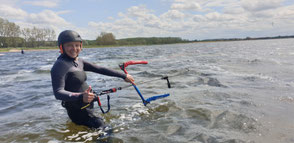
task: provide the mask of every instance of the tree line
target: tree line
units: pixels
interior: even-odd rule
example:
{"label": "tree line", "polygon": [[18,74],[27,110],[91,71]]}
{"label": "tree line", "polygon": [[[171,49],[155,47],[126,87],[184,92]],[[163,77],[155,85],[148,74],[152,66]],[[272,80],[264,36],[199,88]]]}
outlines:
{"label": "tree line", "polygon": [[56,35],[54,30],[46,28],[39,28],[35,27],[31,28],[25,28],[21,29],[20,26],[16,25],[16,24],[5,19],[0,18],[0,46],[1,48],[12,47],[30,47],[51,46],[56,46]]}
{"label": "tree line", "polygon": [[101,32],[101,34],[97,37],[95,41],[88,41],[88,44],[91,45],[119,45],[117,46],[124,45],[148,45],[161,44],[165,44],[182,43],[189,42],[188,40],[184,40],[178,37],[143,37],[131,38],[119,39],[115,39],[115,36],[111,33]]}
{"label": "tree line", "polygon": [[[21,29],[18,25],[5,19],[0,18],[0,48],[15,47],[41,47],[39,46],[53,47],[57,45],[56,36],[55,31],[51,29],[45,28],[39,28],[35,27],[31,28],[25,28]],[[99,36],[94,40],[84,40],[83,45],[96,46],[101,46],[108,45],[112,46],[131,45],[143,45],[164,44],[181,43],[186,42],[190,42],[187,40],[183,40],[178,37],[151,37],[146,38],[142,37],[136,38],[116,39],[112,33],[101,32]]]}
{"label": "tree line", "polygon": [[[57,44],[55,31],[53,29],[32,27],[34,28],[25,28],[21,29],[19,26],[14,23],[0,17],[0,48],[13,47],[38,47],[42,46],[51,47],[55,47]],[[230,38],[226,39],[222,38],[218,39],[213,39],[195,40],[191,41],[182,39],[178,37],[140,37],[134,38],[116,39],[113,33],[101,32],[99,36],[94,40],[84,40],[82,45],[88,45],[92,47],[95,46],[102,46],[106,45],[113,46],[136,45],[145,45],[162,44],[185,43],[189,42],[218,41],[230,41],[249,40],[272,39],[290,38],[294,38],[294,35],[287,36],[265,37],[261,37],[253,38],[249,37],[243,38]]]}

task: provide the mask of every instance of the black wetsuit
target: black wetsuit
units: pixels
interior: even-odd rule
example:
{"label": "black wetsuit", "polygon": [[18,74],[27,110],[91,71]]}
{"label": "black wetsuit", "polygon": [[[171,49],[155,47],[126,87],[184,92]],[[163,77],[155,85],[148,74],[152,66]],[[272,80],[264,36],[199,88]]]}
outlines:
{"label": "black wetsuit", "polygon": [[58,58],[51,70],[51,75],[53,91],[55,96],[57,100],[62,100],[62,106],[66,108],[68,115],[73,122],[80,125],[84,125],[92,128],[96,128],[103,127],[104,123],[102,119],[93,115],[92,108],[93,108],[93,104],[88,108],[81,110],[81,108],[87,104],[83,102],[83,92],[88,89],[89,85],[86,82],[87,77],[85,71],[89,71],[101,74],[110,76],[119,77],[125,79],[127,75],[115,71],[89,63],[85,61],[80,58],[77,60],[71,58],[65,54],[61,54]]}

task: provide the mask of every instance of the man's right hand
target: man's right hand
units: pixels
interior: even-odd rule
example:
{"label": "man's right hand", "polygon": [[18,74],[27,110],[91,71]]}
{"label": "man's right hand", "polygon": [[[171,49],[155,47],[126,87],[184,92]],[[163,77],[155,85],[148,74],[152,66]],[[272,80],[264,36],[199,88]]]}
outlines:
{"label": "man's right hand", "polygon": [[93,93],[91,91],[91,86],[89,86],[89,87],[83,94],[83,101],[84,103],[88,103],[92,102],[95,97]]}

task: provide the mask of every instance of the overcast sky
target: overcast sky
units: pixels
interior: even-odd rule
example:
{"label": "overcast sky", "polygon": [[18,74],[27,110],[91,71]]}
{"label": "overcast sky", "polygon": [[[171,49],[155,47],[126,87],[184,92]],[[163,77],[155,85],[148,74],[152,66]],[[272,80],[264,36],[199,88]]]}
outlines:
{"label": "overcast sky", "polygon": [[238,38],[268,36],[289,35],[294,35],[294,0],[0,0],[0,17],[16,23],[22,28],[35,26],[41,28],[45,27],[54,29],[57,35],[64,30],[71,29],[80,33],[82,38],[92,40],[96,38],[101,32],[110,32],[114,34],[117,39],[135,37],[179,37],[191,40],[198,39],[231,38]]}

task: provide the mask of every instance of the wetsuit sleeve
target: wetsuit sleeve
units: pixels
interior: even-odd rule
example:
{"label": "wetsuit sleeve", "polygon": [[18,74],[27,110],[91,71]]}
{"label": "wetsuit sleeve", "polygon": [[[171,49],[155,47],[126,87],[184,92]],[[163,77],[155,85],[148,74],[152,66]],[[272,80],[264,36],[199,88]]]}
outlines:
{"label": "wetsuit sleeve", "polygon": [[83,61],[84,65],[84,70],[86,71],[90,71],[101,74],[109,76],[119,77],[123,79],[127,78],[125,77],[127,76],[123,73],[117,72],[117,71],[102,67],[96,65],[85,61]]}
{"label": "wetsuit sleeve", "polygon": [[63,62],[56,62],[52,68],[51,71],[51,78],[52,82],[53,92],[56,98],[56,99],[64,101],[73,101],[82,100],[82,93],[73,92],[67,91],[65,89],[65,81],[67,70],[67,66],[63,64],[61,63]]}

